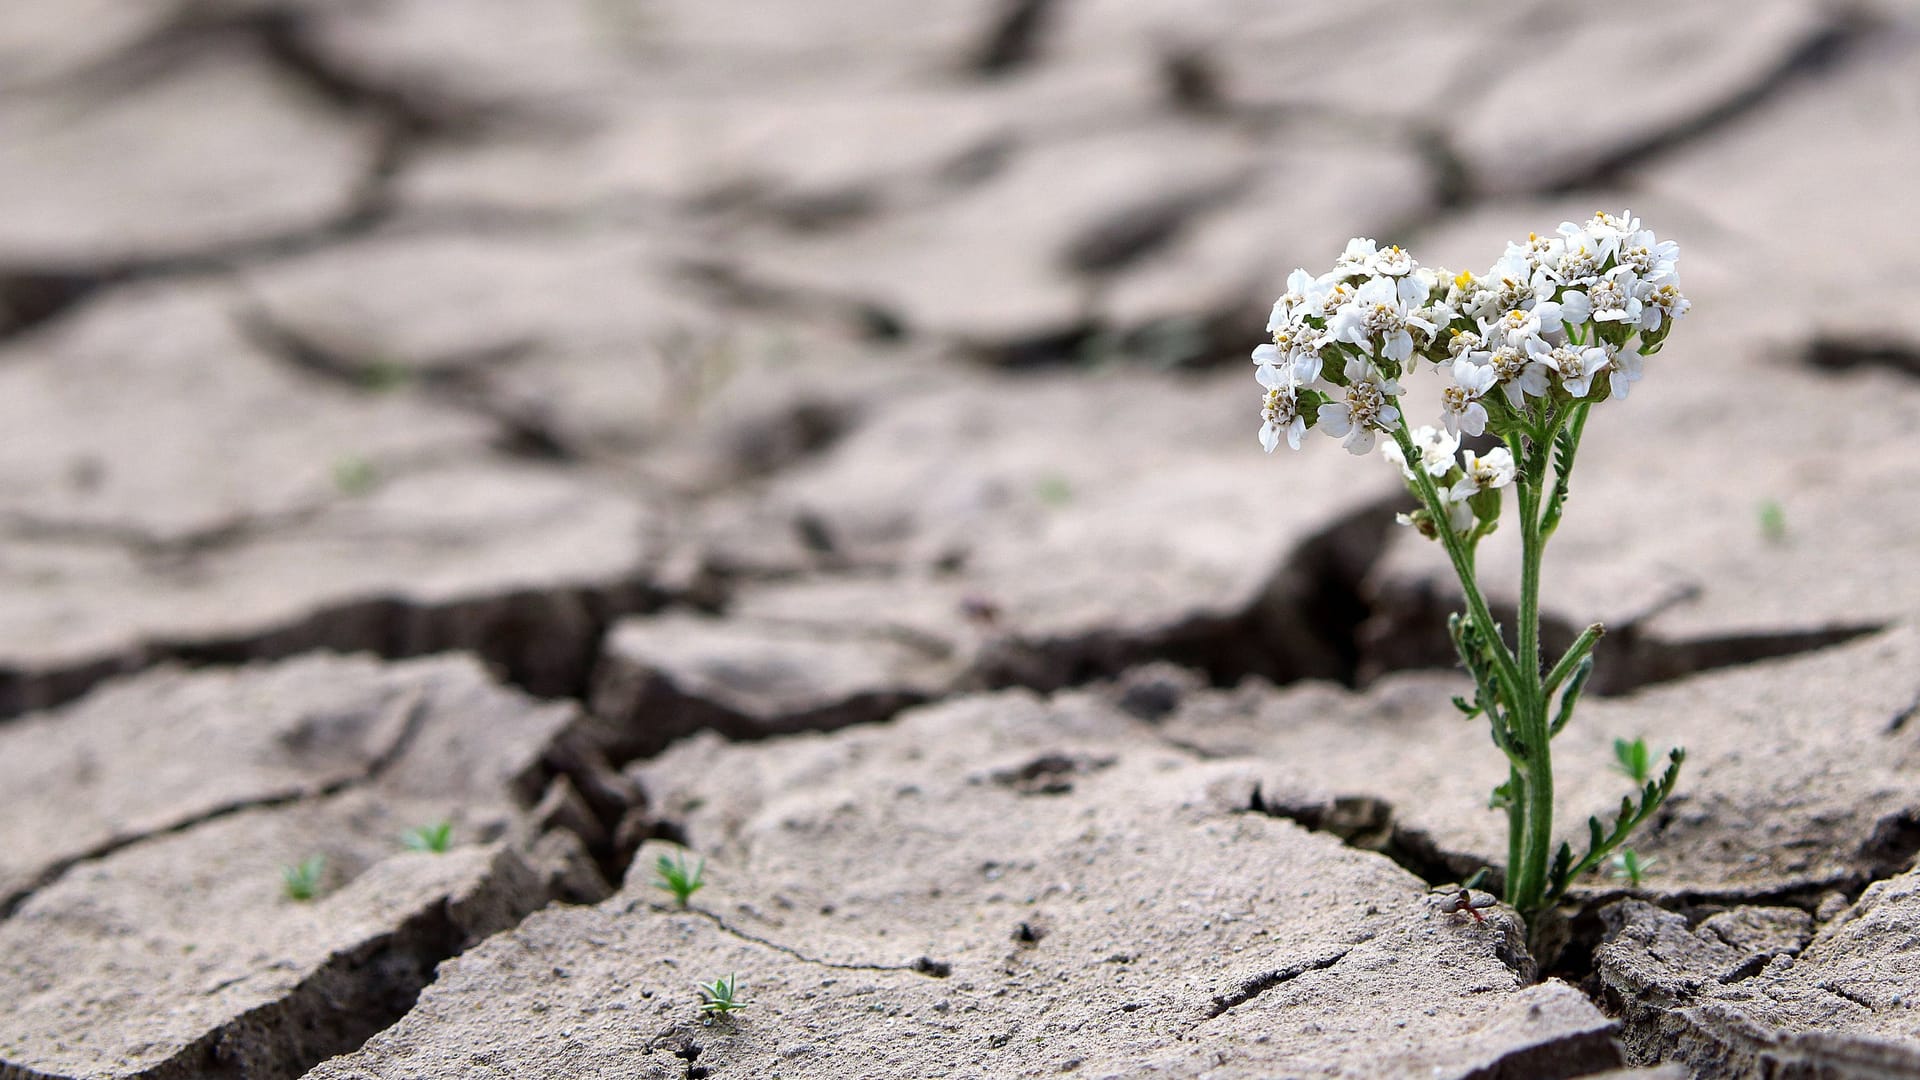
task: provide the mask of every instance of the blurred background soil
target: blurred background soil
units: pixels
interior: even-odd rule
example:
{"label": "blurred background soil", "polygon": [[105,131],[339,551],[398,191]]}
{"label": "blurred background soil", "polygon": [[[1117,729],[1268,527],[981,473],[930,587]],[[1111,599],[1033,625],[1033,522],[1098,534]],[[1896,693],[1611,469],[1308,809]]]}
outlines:
{"label": "blurred background soil", "polygon": [[[1233,0],[45,0],[0,5],[0,710],[21,787],[45,793],[5,825],[38,836],[114,769],[126,718],[102,718],[84,767],[60,757],[46,716],[115,676],[346,651],[396,659],[466,651],[515,688],[580,710],[541,729],[536,769],[515,742],[460,799],[565,842],[445,895],[492,897],[502,874],[529,887],[439,936],[492,932],[553,898],[585,900],[615,886],[640,842],[677,833],[624,768],[706,729],[740,741],[888,719],[911,706],[1009,686],[1050,692],[1137,673],[1125,709],[1160,718],[1196,687],[1325,678],[1353,687],[1453,662],[1441,628],[1452,595],[1444,559],[1392,522],[1401,497],[1391,469],[1316,438],[1303,455],[1259,453],[1260,396],[1246,359],[1291,268],[1324,269],[1351,235],[1408,246],[1425,264],[1485,270],[1509,239],[1624,207],[1679,244],[1692,310],[1629,399],[1598,407],[1568,517],[1547,566],[1548,637],[1608,621],[1595,691],[1615,697],[1670,683],[1730,710],[1746,684],[1688,681],[1713,669],[1794,658],[1908,626],[1920,599],[1920,8],[1898,0],[1256,3]],[[1848,901],[1915,854],[1898,768],[1785,825],[1780,850],[1859,832],[1860,851],[1758,867],[1725,853],[1731,811],[1703,826],[1692,896]],[[213,810],[112,813],[99,835],[0,864],[4,911],[29,910],[67,870]],[[1920,688],[1868,648],[1823,678],[1876,729]],[[324,770],[287,791],[265,781],[237,799],[318,799],[345,781]],[[421,945],[410,993],[454,945]],[[1497,534],[1482,564],[1506,566],[1513,537]],[[387,690],[319,711],[360,715]],[[1300,754],[1252,740],[1218,752]],[[341,667],[354,686],[390,678]]]}

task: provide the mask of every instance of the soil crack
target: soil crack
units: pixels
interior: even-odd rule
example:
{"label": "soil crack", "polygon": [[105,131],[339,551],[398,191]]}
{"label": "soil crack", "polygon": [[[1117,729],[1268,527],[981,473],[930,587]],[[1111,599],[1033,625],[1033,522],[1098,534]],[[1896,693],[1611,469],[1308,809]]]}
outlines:
{"label": "soil crack", "polygon": [[1920,694],[1916,694],[1914,701],[1893,716],[1890,720],[1885,730],[1885,734],[1891,736],[1901,732],[1920,710]]}
{"label": "soil crack", "polygon": [[516,457],[546,462],[578,462],[585,456],[536,409],[511,405],[492,390],[492,371],[523,360],[538,344],[530,339],[513,339],[466,351],[401,363],[366,354],[297,329],[260,307],[239,316],[241,331],[262,350],[300,372],[345,386],[360,393],[379,394],[414,386],[429,398],[486,420],[496,428],[495,449]]}
{"label": "soil crack", "polygon": [[1397,820],[1392,803],[1374,796],[1339,796],[1332,799],[1293,804],[1266,796],[1260,785],[1255,784],[1246,810],[1294,822],[1307,830],[1331,834],[1349,846],[1385,856],[1432,887],[1455,885],[1482,868],[1488,872],[1484,887],[1499,892],[1503,875],[1499,867],[1487,867],[1471,854],[1443,851],[1426,831],[1406,827]]}
{"label": "soil crack", "polygon": [[1213,1019],[1272,989],[1310,972],[1328,969],[1342,961],[1353,949],[1346,948],[1317,959],[1292,966],[1263,972],[1246,980],[1230,991],[1213,997],[1206,1019]]}
{"label": "soil crack", "polygon": [[126,836],[114,837],[93,847],[50,863],[34,880],[0,899],[0,921],[12,916],[36,894],[80,864],[101,859],[151,840],[181,834],[206,824],[246,812],[289,805],[306,800],[327,798],[376,781],[401,758],[418,735],[427,717],[426,698],[415,689],[405,695],[389,709],[401,714],[400,731],[367,762],[363,770],[318,785],[302,786],[225,803],[166,825]]}
{"label": "soil crack", "polygon": [[1875,1010],[1874,1004],[1868,999],[1827,981],[1823,981],[1816,984],[1819,989],[1848,1001],[1870,1012]]}
{"label": "soil crack", "polygon": [[1004,0],[968,65],[977,75],[989,77],[1006,75],[1033,64],[1038,58],[1057,0]]}
{"label": "soil crack", "polygon": [[[1629,695],[1645,688],[1720,669],[1821,651],[1887,630],[1887,622],[1854,623],[1697,637],[1665,637],[1643,626],[1655,614],[1689,598],[1684,590],[1631,620],[1611,627],[1596,648],[1594,674],[1585,691],[1590,695],[1608,697]],[[1394,672],[1456,668],[1459,660],[1443,630],[1448,613],[1458,605],[1451,593],[1429,581],[1394,588],[1390,595],[1377,598],[1358,635],[1361,658],[1356,680],[1361,686]],[[1541,613],[1542,648],[1549,656],[1566,649],[1583,629],[1549,612]],[[1510,605],[1493,604],[1495,620],[1511,626],[1518,620]]]}
{"label": "soil crack", "polygon": [[948,978],[952,971],[951,964],[926,956],[919,957],[907,964],[887,964],[833,961],[809,955],[793,947],[738,928],[716,913],[700,907],[672,908],[646,901],[634,900],[622,910],[625,915],[644,908],[662,914],[691,914],[705,919],[726,934],[773,950],[806,964],[835,970],[879,972],[909,972],[933,978]]}
{"label": "soil crack", "polygon": [[1875,29],[1873,19],[1860,12],[1828,13],[1826,22],[1814,28],[1782,56],[1774,66],[1759,74],[1751,83],[1676,124],[1618,148],[1599,161],[1574,174],[1536,187],[1534,194],[1566,194],[1606,184],[1619,174],[1698,140],[1746,116],[1804,78],[1829,71],[1840,65]]}
{"label": "soil crack", "polygon": [[[620,764],[653,756],[674,739],[705,729],[739,740],[836,729],[853,723],[885,723],[908,709],[980,690],[1027,689],[1044,695],[1107,680],[1158,662],[1193,671],[1215,686],[1232,686],[1253,675],[1281,684],[1307,678],[1331,678],[1352,686],[1356,671],[1357,629],[1368,615],[1359,586],[1385,547],[1402,500],[1398,496],[1368,504],[1297,544],[1277,559],[1271,578],[1238,610],[1194,615],[1177,622],[1124,631],[1099,628],[1044,638],[1021,636],[1014,627],[987,641],[975,657],[926,692],[879,685],[849,691],[829,701],[748,717],[715,696],[681,684],[670,671],[602,664],[592,700],[611,730],[608,754]],[[882,622],[838,630],[814,620],[762,619],[755,625],[803,628],[839,639],[890,639],[938,660],[956,648],[948,640]],[[1180,688],[1167,686],[1158,703],[1128,700],[1126,707],[1164,715],[1176,704]]]}
{"label": "soil crack", "polygon": [[320,607],[302,616],[229,637],[189,640],[162,638],[140,641],[121,651],[93,656],[52,669],[0,668],[0,720],[73,701],[107,678],[171,661],[191,666],[229,666],[320,650],[372,652],[390,661],[458,649],[468,651],[498,668],[505,680],[535,697],[585,699],[604,634],[621,617],[655,611],[675,599],[653,581],[651,573],[641,572],[597,584],[520,589],[433,601],[379,595]]}
{"label": "soil crack", "polygon": [[1862,368],[1882,368],[1913,377],[1920,377],[1920,349],[1910,342],[1895,340],[1821,335],[1810,343],[1805,354],[1805,362],[1815,368],[1827,371],[1849,371]]}
{"label": "soil crack", "polygon": [[372,79],[326,49],[312,23],[323,15],[279,5],[224,12],[214,5],[188,5],[149,34],[72,76],[76,83],[99,95],[129,96],[176,68],[200,62],[207,55],[236,48],[253,52],[328,109],[368,127],[366,166],[339,208],[322,219],[284,231],[182,250],[76,264],[0,266],[0,343],[69,312],[110,289],[149,279],[218,275],[239,266],[298,256],[357,236],[392,216],[391,182],[424,146],[473,140],[509,118],[511,110],[497,103],[462,100],[435,88]]}
{"label": "soil crack", "polygon": [[148,563],[168,565],[239,544],[264,534],[292,528],[314,520],[334,503],[327,499],[271,513],[243,515],[173,535],[157,535],[135,525],[109,521],[73,521],[45,518],[17,510],[0,510],[0,534],[31,542],[52,542],[116,547]]}
{"label": "soil crack", "polygon": [[[161,1080],[182,1076],[299,1076],[326,1059],[358,1048],[411,1011],[440,964],[483,938],[512,927],[545,901],[532,872],[511,851],[500,851],[484,890],[499,893],[482,901],[440,898],[390,931],[333,954],[282,995],[217,1025],[166,1058],[139,1072],[126,1074],[127,1080]],[[66,1080],[0,1061],[0,1076]]]}

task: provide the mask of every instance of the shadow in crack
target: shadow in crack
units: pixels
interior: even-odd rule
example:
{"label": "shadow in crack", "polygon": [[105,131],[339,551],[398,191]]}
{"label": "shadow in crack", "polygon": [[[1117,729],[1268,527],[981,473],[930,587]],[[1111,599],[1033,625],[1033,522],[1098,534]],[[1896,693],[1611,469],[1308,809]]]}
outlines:
{"label": "shadow in crack", "polygon": [[1398,497],[1371,504],[1337,521],[1287,553],[1253,603],[1243,611],[1229,615],[1196,618],[1141,633],[1101,631],[1044,640],[1008,637],[985,649],[969,681],[991,688],[1022,687],[1046,693],[1111,677],[1158,660],[1201,672],[1215,686],[1231,686],[1252,675],[1280,684],[1307,678],[1332,679],[1352,686],[1357,673],[1359,629],[1370,613],[1359,587],[1385,549],[1403,502]]}
{"label": "shadow in crack", "polygon": [[1870,337],[1821,335],[1812,341],[1803,356],[1808,366],[1827,371],[1848,371],[1864,368],[1881,368],[1912,377],[1920,377],[1920,347],[1911,341]]}
{"label": "shadow in crack", "polygon": [[152,640],[120,653],[37,670],[0,669],[0,719],[77,699],[104,679],[170,661],[191,665],[228,665],[287,657],[310,651],[369,652],[392,660],[455,650],[471,652],[496,668],[508,681],[539,697],[584,697],[605,629],[621,616],[655,610],[668,600],[650,581],[637,579],[596,586],[506,592],[431,603],[388,597],[352,601],[320,609],[304,617],[248,635],[206,640]]}
{"label": "shadow in crack", "polygon": [[1034,63],[1038,58],[1057,0],[1003,0],[966,65],[973,74],[982,77],[1005,76]]}
{"label": "shadow in crack", "polygon": [[125,273],[109,269],[82,270],[24,267],[0,268],[0,341],[24,332],[59,315],[88,298],[95,290],[111,283]]}
{"label": "shadow in crack", "polygon": [[[1617,696],[1703,672],[1830,648],[1885,629],[1885,623],[1872,622],[1695,638],[1667,638],[1632,623],[1609,628],[1595,651],[1594,674],[1586,689],[1589,694]],[[1361,685],[1398,671],[1455,668],[1459,662],[1445,631],[1447,617],[1459,607],[1458,601],[1427,582],[1396,586],[1389,595],[1375,599],[1372,612],[1359,632],[1356,680]],[[1543,613],[1541,623],[1542,655],[1555,657],[1570,646],[1582,628]],[[1518,619],[1512,608],[1493,605],[1493,615],[1502,625],[1514,626]]]}
{"label": "shadow in crack", "polygon": [[1813,29],[1772,68],[1760,74],[1753,82],[1690,117],[1635,142],[1616,147],[1602,160],[1589,164],[1576,173],[1537,186],[1538,194],[1566,194],[1611,184],[1623,172],[1698,139],[1753,112],[1804,78],[1820,75],[1839,66],[1877,30],[1876,20],[1864,12],[1835,8],[1823,24]]}
{"label": "shadow in crack", "polygon": [[1497,892],[1501,886],[1502,870],[1488,867],[1471,855],[1444,852],[1424,830],[1410,828],[1397,821],[1392,803],[1374,796],[1338,796],[1328,801],[1294,802],[1266,795],[1257,783],[1252,791],[1247,810],[1295,822],[1308,830],[1332,834],[1353,848],[1381,853],[1431,886],[1457,885],[1482,869],[1489,870],[1483,887]]}

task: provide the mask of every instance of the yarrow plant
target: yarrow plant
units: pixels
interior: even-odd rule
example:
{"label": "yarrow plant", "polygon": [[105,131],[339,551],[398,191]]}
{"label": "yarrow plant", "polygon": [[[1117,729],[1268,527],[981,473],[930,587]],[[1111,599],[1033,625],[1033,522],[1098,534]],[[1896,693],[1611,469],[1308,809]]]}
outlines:
{"label": "yarrow plant", "polygon": [[[1485,274],[1422,268],[1407,251],[1354,238],[1326,274],[1295,270],[1267,325],[1271,340],[1252,351],[1258,383],[1265,390],[1259,441],[1271,453],[1283,440],[1296,451],[1308,430],[1319,429],[1359,456],[1381,447],[1419,502],[1401,521],[1444,546],[1465,594],[1467,610],[1449,619],[1450,636],[1475,686],[1474,697],[1454,700],[1468,718],[1484,716],[1510,770],[1491,801],[1509,816],[1509,847],[1504,899],[1528,919],[1555,905],[1578,876],[1601,865],[1672,792],[1685,753],[1676,747],[1657,779],[1647,770],[1642,743],[1637,797],[1627,797],[1611,824],[1590,818],[1585,852],[1576,859],[1571,843],[1553,848],[1554,792],[1550,742],[1566,726],[1592,669],[1592,651],[1604,629],[1593,624],[1551,665],[1539,655],[1539,582],[1543,549],[1559,524],[1582,436],[1592,407],[1627,396],[1690,303],[1679,290],[1676,243],[1660,240],[1631,215],[1602,212],[1583,223],[1564,222],[1555,233],[1512,243]],[[1518,627],[1511,642],[1492,618],[1477,576],[1476,545],[1499,525],[1508,488],[1514,493],[1522,546]],[[1437,424],[1411,427],[1403,411],[1401,379],[1417,375],[1424,364],[1439,376],[1441,408]],[[1491,445],[1482,452],[1462,445],[1471,436]]]}

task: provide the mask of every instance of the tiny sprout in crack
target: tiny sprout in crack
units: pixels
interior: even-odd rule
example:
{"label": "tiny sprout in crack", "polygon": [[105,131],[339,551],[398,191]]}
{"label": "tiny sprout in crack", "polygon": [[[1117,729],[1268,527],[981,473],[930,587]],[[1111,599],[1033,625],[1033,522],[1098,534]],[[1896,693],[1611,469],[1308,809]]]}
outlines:
{"label": "tiny sprout in crack", "polygon": [[1642,885],[1645,875],[1659,859],[1652,857],[1642,857],[1631,847],[1618,850],[1610,859],[1610,875],[1617,880],[1623,880],[1632,888],[1638,888]]}
{"label": "tiny sprout in crack", "polygon": [[1644,784],[1650,779],[1652,767],[1652,755],[1644,739],[1639,737],[1631,741],[1617,737],[1613,743],[1615,758],[1614,768],[1637,784]]}
{"label": "tiny sprout in crack", "polygon": [[[1691,302],[1679,290],[1676,243],[1660,240],[1629,213],[1600,212],[1584,223],[1565,222],[1553,233],[1512,243],[1485,274],[1424,268],[1405,250],[1355,238],[1324,275],[1296,269],[1271,313],[1266,341],[1251,354],[1263,395],[1260,443],[1270,453],[1283,441],[1297,451],[1307,431],[1318,428],[1358,456],[1380,447],[1418,501],[1400,520],[1443,546],[1464,592],[1467,610],[1450,618],[1449,633],[1476,690],[1454,701],[1468,718],[1485,717],[1509,768],[1489,803],[1509,817],[1504,899],[1529,920],[1557,905],[1578,876],[1602,865],[1672,792],[1685,753],[1676,747],[1657,778],[1644,740],[1616,744],[1621,767],[1639,788],[1610,823],[1590,817],[1585,852],[1577,858],[1570,842],[1554,847],[1554,787],[1549,743],[1568,725],[1591,670],[1601,625],[1590,626],[1557,661],[1540,656],[1539,582],[1542,556],[1567,503],[1571,473],[1591,409],[1617,409]],[[1493,620],[1480,583],[1476,546],[1500,524],[1511,488],[1521,536],[1519,624],[1511,634]],[[1401,379],[1418,375],[1424,363],[1441,379],[1438,424],[1409,427]],[[1492,443],[1484,451],[1462,446],[1468,437]]]}
{"label": "tiny sprout in crack", "polygon": [[296,864],[282,867],[282,883],[284,894],[290,899],[302,902],[312,900],[318,893],[325,868],[325,856],[316,854]]}
{"label": "tiny sprout in crack", "polygon": [[408,850],[433,853],[445,853],[451,846],[451,822],[444,820],[436,823],[420,826],[407,831],[402,837],[402,843]]}
{"label": "tiny sprout in crack", "polygon": [[1787,522],[1784,508],[1778,500],[1766,499],[1758,506],[1758,515],[1759,527],[1763,538],[1769,543],[1780,544],[1787,540]]}
{"label": "tiny sprout in crack", "polygon": [[704,886],[705,859],[701,859],[698,863],[690,867],[683,851],[670,856],[665,854],[660,855],[655,864],[655,886],[672,893],[678,905],[683,908],[687,906],[692,895]]}
{"label": "tiny sprout in crack", "polygon": [[732,1012],[747,1007],[749,1003],[739,999],[737,975],[731,974],[723,978],[718,978],[710,984],[696,984],[702,999],[699,1008],[703,1016],[703,1023],[710,1025],[717,1020],[728,1018]]}
{"label": "tiny sprout in crack", "polygon": [[370,493],[378,483],[380,478],[377,466],[369,459],[355,455],[348,455],[337,459],[333,465],[333,480],[336,488],[341,494],[349,496],[361,496]]}

